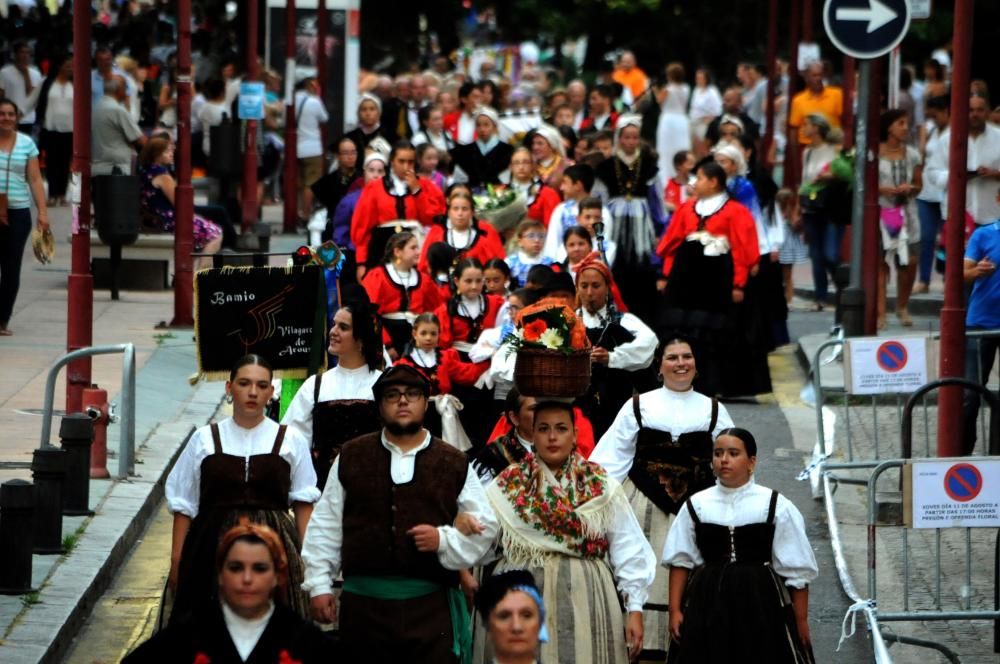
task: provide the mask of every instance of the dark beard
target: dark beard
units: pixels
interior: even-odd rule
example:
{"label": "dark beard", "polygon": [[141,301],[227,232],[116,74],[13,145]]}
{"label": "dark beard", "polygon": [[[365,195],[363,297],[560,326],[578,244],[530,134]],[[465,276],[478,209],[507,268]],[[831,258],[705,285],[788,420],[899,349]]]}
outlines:
{"label": "dark beard", "polygon": [[416,421],[403,425],[393,421],[388,421],[384,423],[385,429],[390,433],[396,436],[407,436],[417,434],[422,428],[422,422]]}

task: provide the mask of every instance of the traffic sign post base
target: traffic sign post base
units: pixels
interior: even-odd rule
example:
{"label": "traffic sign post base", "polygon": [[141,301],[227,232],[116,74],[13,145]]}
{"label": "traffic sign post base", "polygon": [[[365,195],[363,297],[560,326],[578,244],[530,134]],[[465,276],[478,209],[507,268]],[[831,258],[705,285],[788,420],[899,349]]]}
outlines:
{"label": "traffic sign post base", "polygon": [[861,287],[850,286],[842,291],[840,298],[841,325],[846,337],[864,336],[865,308],[866,293]]}

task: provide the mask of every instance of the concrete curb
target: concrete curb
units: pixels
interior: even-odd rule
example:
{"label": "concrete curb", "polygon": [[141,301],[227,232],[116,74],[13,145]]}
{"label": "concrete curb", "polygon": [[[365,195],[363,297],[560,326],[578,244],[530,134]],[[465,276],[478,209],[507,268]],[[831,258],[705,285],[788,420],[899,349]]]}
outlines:
{"label": "concrete curb", "polygon": [[[192,389],[185,380],[192,370],[193,348],[166,348],[158,349],[137,376],[137,394],[147,396],[138,403],[152,404],[138,418],[137,438],[143,441],[137,450],[136,476],[126,481],[92,481],[92,503],[95,513],[72,551],[51,564],[47,578],[33,574],[34,585],[39,588],[38,602],[25,607],[13,622],[0,648],[0,661],[59,663],[68,651],[74,637],[140,537],[163,496],[165,480],[181,450],[196,427],[210,420],[222,399],[218,384],[204,383]],[[109,436],[109,449],[115,448]],[[182,354],[187,361],[178,362]]]}

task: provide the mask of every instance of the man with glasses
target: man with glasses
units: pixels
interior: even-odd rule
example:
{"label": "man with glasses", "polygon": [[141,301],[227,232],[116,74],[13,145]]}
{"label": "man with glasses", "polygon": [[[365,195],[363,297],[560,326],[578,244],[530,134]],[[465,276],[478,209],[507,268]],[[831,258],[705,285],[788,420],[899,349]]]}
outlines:
{"label": "man with glasses", "polygon": [[[460,654],[470,648],[471,632],[464,600],[459,589],[458,571],[473,566],[493,543],[498,525],[480,483],[461,452],[431,435],[422,427],[431,385],[411,366],[396,366],[384,372],[372,388],[384,429],[346,443],[332,466],[327,484],[306,532],[302,553],[306,568],[304,587],[310,594],[313,617],[327,624],[337,617],[332,587],[338,572],[343,572],[344,582],[339,625],[346,661],[457,662]],[[461,530],[449,524],[463,523]]]}

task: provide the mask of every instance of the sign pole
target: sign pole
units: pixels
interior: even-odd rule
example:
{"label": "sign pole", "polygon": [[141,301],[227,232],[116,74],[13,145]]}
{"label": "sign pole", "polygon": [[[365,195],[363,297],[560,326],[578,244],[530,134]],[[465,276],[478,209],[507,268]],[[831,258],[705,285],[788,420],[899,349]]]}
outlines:
{"label": "sign pole", "polygon": [[[963,265],[968,141],[968,116],[969,96],[960,92],[969,90],[970,78],[973,0],[956,0],[954,16],[954,44],[952,81],[951,120],[949,151],[948,205],[945,233],[947,239],[944,304],[940,316],[940,377],[963,376],[965,360],[965,319]],[[963,448],[962,436],[956,432],[962,431],[962,388],[958,386],[943,386],[939,397],[938,438],[938,456],[960,456]]]}
{"label": "sign pole", "polygon": [[864,215],[865,172],[867,165],[867,140],[869,131],[867,110],[869,105],[871,74],[871,60],[861,60],[858,68],[859,74],[856,126],[854,139],[856,148],[854,170],[853,176],[850,278],[848,287],[843,292],[841,301],[842,323],[845,335],[850,336],[861,336],[864,332],[865,292],[862,286],[862,271]]}

